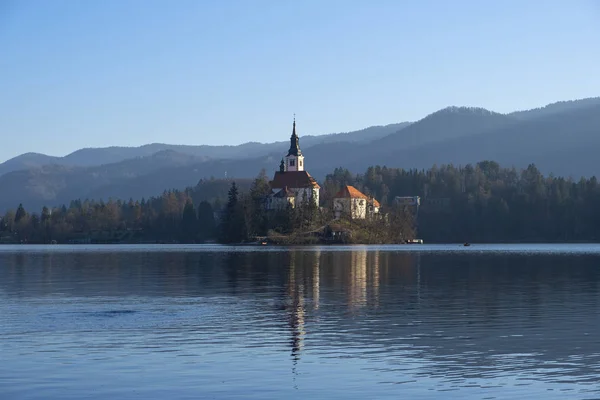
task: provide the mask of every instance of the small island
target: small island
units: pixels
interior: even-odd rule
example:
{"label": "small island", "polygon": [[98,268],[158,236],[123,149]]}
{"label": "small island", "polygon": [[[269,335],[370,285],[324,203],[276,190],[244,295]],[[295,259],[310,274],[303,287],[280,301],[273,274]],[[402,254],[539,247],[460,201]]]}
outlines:
{"label": "small island", "polygon": [[264,171],[255,179],[248,193],[241,195],[234,181],[228,193],[228,201],[222,216],[219,239],[221,243],[287,244],[325,244],[329,243],[360,244],[385,244],[416,243],[413,210],[410,204],[397,203],[384,209],[374,196],[365,194],[350,185],[344,185],[334,193],[324,190],[306,169],[305,159],[300,148],[295,119],[294,118],[289,150],[282,160],[272,180],[268,181]]}

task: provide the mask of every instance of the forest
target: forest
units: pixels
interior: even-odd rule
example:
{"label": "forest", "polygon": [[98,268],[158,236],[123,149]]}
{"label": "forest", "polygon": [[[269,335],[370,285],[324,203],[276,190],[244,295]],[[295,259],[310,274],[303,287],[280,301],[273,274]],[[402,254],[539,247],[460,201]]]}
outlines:
{"label": "forest", "polygon": [[[373,195],[381,202],[384,213],[391,217],[382,236],[376,236],[378,221],[354,223],[359,242],[399,242],[411,236],[422,238],[426,243],[493,242],[593,242],[600,239],[600,189],[596,177],[575,179],[543,175],[533,164],[522,170],[504,168],[494,161],[483,161],[473,165],[457,166],[448,165],[434,166],[426,170],[408,170],[376,166],[370,167],[362,174],[353,174],[343,168],[337,168],[322,181],[320,208],[309,202],[295,209],[266,213],[262,204],[265,195],[269,190],[267,178],[263,170],[256,179],[202,180],[192,189],[166,191],[160,196],[134,201],[111,200],[107,201],[77,200],[60,207],[45,207],[36,213],[19,206],[7,213],[0,219],[0,242],[7,243],[199,243],[214,241],[233,243],[249,240],[255,236],[282,235],[292,236],[296,233],[314,230],[329,223],[332,198],[342,185],[352,185],[366,194]],[[409,209],[396,207],[395,196],[421,196],[420,206]],[[396,232],[397,236],[391,238],[388,232]]]}

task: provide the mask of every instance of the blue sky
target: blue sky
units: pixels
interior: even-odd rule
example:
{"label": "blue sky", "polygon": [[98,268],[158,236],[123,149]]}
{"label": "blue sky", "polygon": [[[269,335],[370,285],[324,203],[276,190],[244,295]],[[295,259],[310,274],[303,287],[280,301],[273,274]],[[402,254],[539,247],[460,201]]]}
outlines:
{"label": "blue sky", "polygon": [[435,110],[451,105],[481,106],[501,112],[540,106],[554,101],[600,96],[600,2],[592,0],[465,1],[237,0],[156,1],[152,0],[54,1],[3,0],[0,6],[0,161],[30,151],[62,156],[80,147],[129,146],[155,142],[190,144],[236,144],[248,141],[288,140],[293,113],[297,114],[299,135],[332,133],[421,118]]}

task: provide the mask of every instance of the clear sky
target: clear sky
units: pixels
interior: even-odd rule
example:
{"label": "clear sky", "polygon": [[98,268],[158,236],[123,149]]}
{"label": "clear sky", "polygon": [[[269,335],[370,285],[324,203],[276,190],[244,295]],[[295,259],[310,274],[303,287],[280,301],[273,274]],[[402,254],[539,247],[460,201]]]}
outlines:
{"label": "clear sky", "polygon": [[600,96],[600,0],[409,1],[395,0],[194,0],[190,1],[118,0],[86,1],[62,0],[0,0],[0,162],[19,154],[32,151],[62,156],[78,148],[144,144],[155,142],[190,144],[236,144],[248,141],[288,140],[293,113],[297,114],[299,135],[349,131],[375,125],[418,119],[448,105],[480,106],[501,112],[540,106],[554,101]]}

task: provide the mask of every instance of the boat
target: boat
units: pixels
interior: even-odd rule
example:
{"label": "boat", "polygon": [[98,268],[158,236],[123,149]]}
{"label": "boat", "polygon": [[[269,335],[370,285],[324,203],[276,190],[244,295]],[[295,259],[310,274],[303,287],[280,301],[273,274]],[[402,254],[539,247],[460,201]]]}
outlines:
{"label": "boat", "polygon": [[470,245],[471,244],[467,242],[462,245],[465,247],[469,247]]}

